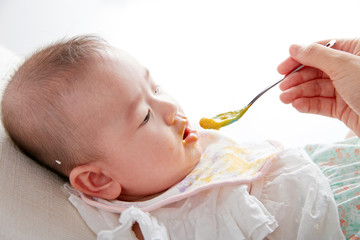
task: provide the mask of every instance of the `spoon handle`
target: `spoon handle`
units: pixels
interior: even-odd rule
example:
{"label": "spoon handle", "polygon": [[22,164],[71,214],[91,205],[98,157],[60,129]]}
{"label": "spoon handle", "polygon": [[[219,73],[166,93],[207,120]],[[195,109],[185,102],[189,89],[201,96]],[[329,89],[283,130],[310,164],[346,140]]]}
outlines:
{"label": "spoon handle", "polygon": [[[278,84],[282,81],[289,75],[294,73],[300,70],[304,67],[304,65],[300,65],[294,69],[289,73],[287,74],[280,80],[268,87],[258,94],[254,99],[250,101],[246,107],[250,107],[254,102],[266,92]],[[325,47],[329,47],[331,48],[336,42],[336,40],[330,40],[325,46]]]}

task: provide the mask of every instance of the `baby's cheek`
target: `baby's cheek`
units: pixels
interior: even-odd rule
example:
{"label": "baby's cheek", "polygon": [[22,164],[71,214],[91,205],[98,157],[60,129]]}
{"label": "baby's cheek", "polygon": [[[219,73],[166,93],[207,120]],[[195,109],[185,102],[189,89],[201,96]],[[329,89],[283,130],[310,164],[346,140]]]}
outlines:
{"label": "baby's cheek", "polygon": [[180,144],[178,144],[174,141],[169,139],[169,140],[164,143],[164,147],[165,145],[166,147],[169,152],[169,154],[175,155],[179,153],[177,153],[178,151],[178,147],[179,149]]}

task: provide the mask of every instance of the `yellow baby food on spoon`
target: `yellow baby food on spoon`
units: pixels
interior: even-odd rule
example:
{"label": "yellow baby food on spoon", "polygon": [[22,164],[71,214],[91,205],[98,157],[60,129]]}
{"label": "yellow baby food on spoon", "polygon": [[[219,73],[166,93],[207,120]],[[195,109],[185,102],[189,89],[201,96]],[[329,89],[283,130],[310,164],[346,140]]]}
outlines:
{"label": "yellow baby food on spoon", "polygon": [[200,126],[205,129],[214,129],[219,130],[220,128],[230,124],[233,122],[237,121],[246,112],[250,106],[251,105],[247,105],[246,107],[240,110],[236,111],[230,111],[225,113],[219,114],[212,118],[202,118],[200,121]]}
{"label": "yellow baby food on spoon", "polygon": [[[279,83],[289,75],[293,73],[298,71],[304,67],[304,65],[300,65],[300,66],[296,68],[279,81],[268,87],[257,95],[248,105],[240,110],[236,111],[231,111],[219,114],[211,118],[201,118],[200,121],[200,126],[205,129],[213,129],[218,130],[222,127],[229,125],[235,122],[242,117],[252,104],[261,96],[270,89]],[[336,40],[331,40],[324,46],[327,47],[332,47],[336,42]]]}

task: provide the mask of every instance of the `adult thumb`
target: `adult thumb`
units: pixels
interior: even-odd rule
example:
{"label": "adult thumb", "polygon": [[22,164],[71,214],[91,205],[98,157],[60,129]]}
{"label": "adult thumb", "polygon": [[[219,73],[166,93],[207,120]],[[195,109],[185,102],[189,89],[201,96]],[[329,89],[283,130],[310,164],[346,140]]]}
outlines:
{"label": "adult thumb", "polygon": [[313,67],[319,69],[328,74],[330,74],[337,69],[341,68],[348,60],[352,55],[346,52],[341,51],[329,48],[317,43],[314,43],[306,46],[294,45],[291,46],[289,51],[292,58],[304,65]]}

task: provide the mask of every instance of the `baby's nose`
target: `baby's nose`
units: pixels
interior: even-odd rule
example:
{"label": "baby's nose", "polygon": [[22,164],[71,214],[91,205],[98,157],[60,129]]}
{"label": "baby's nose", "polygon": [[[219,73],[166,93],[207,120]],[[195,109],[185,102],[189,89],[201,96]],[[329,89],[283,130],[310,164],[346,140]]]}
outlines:
{"label": "baby's nose", "polygon": [[177,104],[171,101],[164,100],[162,104],[161,103],[161,108],[162,110],[164,115],[164,119],[166,123],[170,125],[174,124],[175,118],[177,114],[178,109]]}

